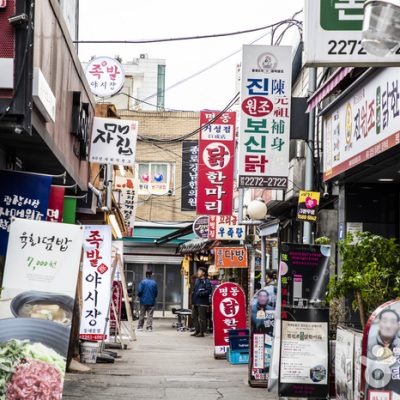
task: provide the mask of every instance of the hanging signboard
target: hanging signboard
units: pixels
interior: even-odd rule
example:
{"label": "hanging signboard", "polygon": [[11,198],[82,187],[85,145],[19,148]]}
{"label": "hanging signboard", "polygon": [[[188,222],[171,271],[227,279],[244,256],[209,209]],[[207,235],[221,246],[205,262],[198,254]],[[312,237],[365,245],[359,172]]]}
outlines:
{"label": "hanging signboard", "polygon": [[365,395],[365,399],[372,400],[391,400],[400,398],[400,338],[399,340],[400,328],[399,324],[400,318],[400,301],[397,300],[386,303],[376,309],[369,319],[364,330],[363,347],[363,358],[366,362],[363,375],[363,387]]}
{"label": "hanging signboard", "polygon": [[214,356],[218,358],[222,358],[226,356],[226,353],[229,347],[229,338],[228,331],[234,329],[246,329],[246,308],[244,291],[238,284],[227,282],[218,286],[214,292],[212,301],[213,309],[214,344]]}
{"label": "hanging signboard", "polygon": [[366,52],[361,43],[362,37],[362,28],[364,12],[363,10],[364,0],[305,0],[305,41],[305,65],[310,66],[380,66],[394,64],[398,64],[400,59],[400,54],[389,54],[384,57],[375,56]]}
{"label": "hanging signboard", "polygon": [[197,188],[198,170],[199,167],[198,162],[198,158],[199,150],[198,141],[182,141],[182,163],[181,186],[181,211],[195,211],[196,209]]}
{"label": "hanging signboard", "polygon": [[54,222],[62,222],[63,215],[65,188],[56,186],[51,186],[48,204],[47,217],[47,221]]}
{"label": "hanging signboard", "polygon": [[124,177],[120,175],[116,175],[114,183],[114,196],[117,202],[120,207],[121,212],[124,218],[125,225],[127,229],[127,236],[132,238],[135,223],[136,215],[136,211],[138,199],[138,187],[139,185],[138,180],[132,177]]}
{"label": "hanging signboard", "polygon": [[216,267],[220,269],[233,268],[248,268],[247,249],[243,245],[238,247],[215,247],[214,251],[215,253],[215,263]]}
{"label": "hanging signboard", "polygon": [[290,129],[292,48],[284,46],[267,46],[245,45],[243,49],[241,88],[241,101],[239,143],[239,187],[282,189],[286,188],[288,183]]}
{"label": "hanging signboard", "polygon": [[193,231],[196,236],[201,239],[208,239],[208,235],[209,217],[205,216],[200,216],[194,221],[193,226]]}
{"label": "hanging signboard", "polygon": [[297,214],[297,220],[301,221],[316,222],[318,217],[318,209],[320,198],[320,193],[318,192],[300,191],[299,194]]}
{"label": "hanging signboard", "polygon": [[96,225],[94,226],[85,226],[85,231],[83,243],[84,254],[83,261],[83,266],[82,293],[83,303],[80,330],[80,339],[101,340],[105,339],[109,336],[106,328],[111,294],[111,260],[112,240],[111,225]]}
{"label": "hanging signboard", "polygon": [[10,226],[10,237],[4,271],[2,296],[0,302],[0,344],[4,360],[1,367],[2,375],[0,382],[0,397],[6,399],[36,398],[41,399],[49,399],[49,392],[54,399],[61,399],[62,395],[74,308],[77,280],[82,247],[83,227],[44,221],[33,221],[25,219],[12,219]]}
{"label": "hanging signboard", "polygon": [[46,218],[52,177],[11,171],[0,171],[0,255],[6,255],[8,239],[8,231],[10,223],[12,217],[34,220],[45,220]]}
{"label": "hanging signboard", "polygon": [[123,87],[125,80],[125,74],[122,65],[115,59],[108,57],[97,57],[89,62],[86,68],[85,75],[93,94],[99,97],[109,97],[118,93]]}
{"label": "hanging signboard", "polygon": [[276,284],[270,284],[257,292],[254,296],[251,303],[251,327],[250,331],[251,335],[250,350],[249,375],[249,382],[251,386],[266,387],[268,386],[270,368],[271,366],[272,351],[274,335],[276,300],[277,291]]}
{"label": "hanging signboard", "polygon": [[338,326],[336,338],[335,359],[335,377],[336,399],[339,400],[353,400],[354,396],[354,386],[353,388],[354,378],[353,374],[354,372],[354,332]]}
{"label": "hanging signboard", "polygon": [[106,118],[94,117],[93,123],[89,161],[95,163],[128,166],[133,166],[135,162],[136,145],[138,130],[138,125],[137,121]]}
{"label": "hanging signboard", "polygon": [[342,104],[328,115],[324,115],[324,165],[324,180],[326,181],[386,151],[400,143],[400,102],[398,68],[384,68],[374,77],[366,82],[361,90],[347,98]]}
{"label": "hanging signboard", "polygon": [[199,161],[198,179],[197,202],[196,208],[197,214],[204,215],[232,215],[233,203],[234,173],[235,158],[236,112],[224,112],[219,116],[219,112],[205,111],[200,111],[200,120]]}
{"label": "hanging signboard", "polygon": [[211,240],[219,240],[236,241],[245,240],[246,236],[246,231],[245,226],[238,224],[238,216],[234,214],[235,215],[229,216],[209,216],[208,221],[208,238]]}

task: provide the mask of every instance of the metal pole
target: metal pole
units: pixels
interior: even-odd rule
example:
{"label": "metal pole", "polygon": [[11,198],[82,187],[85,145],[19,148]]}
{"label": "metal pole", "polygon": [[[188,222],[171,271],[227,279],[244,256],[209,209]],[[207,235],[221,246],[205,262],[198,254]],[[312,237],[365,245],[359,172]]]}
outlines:
{"label": "metal pole", "polygon": [[251,255],[250,274],[250,290],[249,297],[250,301],[252,300],[254,295],[255,289],[255,273],[256,257],[256,253],[254,248],[252,244],[251,246],[251,251],[250,249]]}
{"label": "metal pole", "polygon": [[112,190],[113,174],[112,165],[107,165],[106,168],[106,190],[107,188],[106,195],[107,193],[106,200],[106,206],[109,212],[113,211],[112,210]]}
{"label": "metal pole", "polygon": [[266,281],[266,236],[262,236],[260,237],[261,241],[261,283],[261,287],[262,289],[265,285]]}
{"label": "metal pole", "polygon": [[[314,164],[314,143],[315,121],[315,107],[309,113],[308,147],[306,145],[306,157],[305,180],[305,190],[309,191],[313,190]],[[309,68],[309,74],[308,93],[310,96],[315,92],[316,86],[316,81],[317,77],[316,68]],[[307,244],[311,244],[311,239],[312,225],[310,222],[304,222],[303,243]]]}

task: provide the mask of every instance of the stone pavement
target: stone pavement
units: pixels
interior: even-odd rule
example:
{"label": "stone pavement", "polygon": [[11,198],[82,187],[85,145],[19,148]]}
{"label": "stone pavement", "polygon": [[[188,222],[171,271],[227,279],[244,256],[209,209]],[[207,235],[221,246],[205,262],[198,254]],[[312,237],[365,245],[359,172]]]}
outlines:
{"label": "stone pavement", "polygon": [[115,364],[96,364],[92,374],[81,375],[67,374],[66,379],[63,400],[79,399],[92,400],[101,400],[118,398],[122,399],[149,400],[163,399],[172,400],[243,400],[247,399],[258,400],[277,399],[275,395],[270,394],[264,389],[250,388],[247,383],[247,366],[232,366],[225,360],[214,360],[213,351],[212,337],[200,338],[191,338],[188,332],[181,333],[171,328],[171,320],[155,320],[154,331],[150,333],[144,332],[137,332],[138,340],[130,345],[130,350],[120,351],[122,358],[116,360]]}

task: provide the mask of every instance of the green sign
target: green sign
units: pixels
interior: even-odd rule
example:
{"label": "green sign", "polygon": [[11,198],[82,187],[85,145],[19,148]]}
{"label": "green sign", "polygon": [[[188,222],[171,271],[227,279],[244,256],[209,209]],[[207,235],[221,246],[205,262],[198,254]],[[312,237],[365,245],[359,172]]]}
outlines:
{"label": "green sign", "polygon": [[70,198],[66,197],[65,199],[64,197],[63,219],[63,223],[75,224],[76,222],[76,216],[77,200],[74,198]]}
{"label": "green sign", "polygon": [[363,8],[364,0],[320,0],[320,22],[323,29],[330,31],[362,31],[363,15]]}

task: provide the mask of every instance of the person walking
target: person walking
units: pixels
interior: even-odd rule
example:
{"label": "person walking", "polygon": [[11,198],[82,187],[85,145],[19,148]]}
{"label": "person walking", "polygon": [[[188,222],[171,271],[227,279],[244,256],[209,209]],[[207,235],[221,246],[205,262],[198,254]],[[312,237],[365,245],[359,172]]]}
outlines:
{"label": "person walking", "polygon": [[138,296],[140,300],[140,312],[138,326],[137,330],[142,331],[144,324],[144,320],[147,312],[147,320],[146,329],[148,332],[152,332],[153,318],[154,311],[156,300],[158,293],[158,289],[157,284],[152,278],[152,271],[146,271],[146,278],[141,281],[139,285],[138,292]]}
{"label": "person walking", "polygon": [[207,269],[204,267],[199,267],[197,271],[197,277],[192,293],[192,318],[195,329],[195,332],[190,336],[199,337],[203,337],[207,329],[207,311],[210,304],[210,296],[212,292],[212,287],[210,282],[207,276]]}

